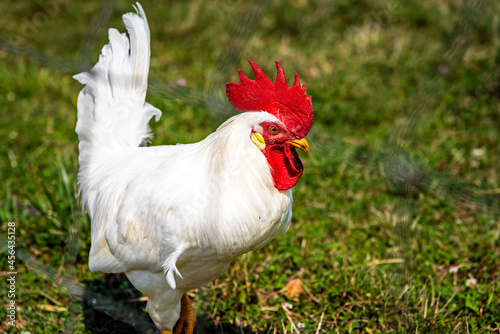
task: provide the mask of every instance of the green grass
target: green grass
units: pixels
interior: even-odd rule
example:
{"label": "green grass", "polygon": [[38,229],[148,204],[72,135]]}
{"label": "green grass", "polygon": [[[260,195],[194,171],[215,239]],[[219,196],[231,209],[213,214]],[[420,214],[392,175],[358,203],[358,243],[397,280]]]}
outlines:
{"label": "green grass", "polygon": [[[238,2],[234,1],[153,3],[141,1],[149,20],[152,38],[151,83],[147,100],[165,112],[154,128],[154,145],[193,142],[202,139],[232,114],[223,94],[226,81],[237,81],[237,68],[250,73],[247,57],[257,62],[274,79],[274,60],[280,60],[289,78],[297,71],[312,97],[316,118],[308,138],[312,152],[301,156],[306,170],[294,191],[294,214],[291,229],[261,250],[243,255],[220,279],[192,293],[198,312],[198,333],[271,333],[298,332],[292,325],[304,324],[299,333],[333,333],[499,333],[500,329],[500,189],[498,176],[500,152],[500,3],[496,1],[389,1],[373,0]],[[3,331],[10,333],[155,333],[139,294],[123,276],[89,272],[87,264],[90,241],[90,224],[76,196],[78,142],[74,129],[76,121],[76,98],[81,87],[71,76],[97,60],[100,48],[107,42],[106,28],[117,27],[124,32],[121,15],[132,9],[130,1],[112,3],[32,0],[0,4],[0,150],[2,249],[7,250],[7,222],[16,221],[16,278],[17,328],[6,327],[5,307],[0,310]],[[294,277],[301,280],[306,289],[296,300],[285,297],[285,286]],[[7,252],[0,259],[2,277],[7,278]],[[1,289],[0,298],[7,305],[7,290]],[[187,86],[175,86],[177,79],[185,78]],[[465,285],[473,277],[477,284]]]}

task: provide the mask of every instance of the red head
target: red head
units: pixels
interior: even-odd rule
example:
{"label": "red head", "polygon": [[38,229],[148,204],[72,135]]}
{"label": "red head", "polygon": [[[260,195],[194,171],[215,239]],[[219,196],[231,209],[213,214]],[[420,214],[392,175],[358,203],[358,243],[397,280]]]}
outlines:
{"label": "red head", "polygon": [[235,109],[240,111],[257,110],[265,111],[272,114],[282,121],[290,132],[301,138],[305,137],[309,131],[313,120],[313,112],[311,96],[307,96],[305,89],[305,84],[301,86],[300,81],[297,74],[295,74],[295,80],[289,89],[284,72],[280,64],[276,60],[277,76],[275,83],[272,83],[259,67],[253,61],[248,60],[255,74],[255,80],[252,80],[245,76],[241,70],[238,70],[241,83],[228,83],[226,86],[226,93],[229,100]]}
{"label": "red head", "polygon": [[305,85],[301,86],[297,73],[292,87],[288,87],[284,72],[280,64],[276,60],[277,76],[275,83],[271,82],[258,66],[252,61],[248,60],[255,74],[255,80],[248,79],[239,69],[240,83],[227,83],[226,88],[226,94],[233,107],[238,110],[258,110],[267,112],[278,118],[280,122],[265,122],[261,124],[262,130],[258,132],[252,132],[251,139],[264,153],[270,166],[276,189],[285,190],[294,186],[302,174],[303,166],[294,148],[296,147],[308,153],[309,147],[307,142],[304,138],[309,131],[313,120],[311,96],[306,96]]}

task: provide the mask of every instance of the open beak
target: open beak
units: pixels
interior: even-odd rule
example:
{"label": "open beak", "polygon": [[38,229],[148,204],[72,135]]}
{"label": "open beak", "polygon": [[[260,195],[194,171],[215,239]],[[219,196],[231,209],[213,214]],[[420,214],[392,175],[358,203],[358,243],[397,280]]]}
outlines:
{"label": "open beak", "polygon": [[305,138],[301,138],[299,139],[292,140],[286,142],[289,143],[289,144],[297,148],[298,148],[306,153],[309,153],[309,145]]}

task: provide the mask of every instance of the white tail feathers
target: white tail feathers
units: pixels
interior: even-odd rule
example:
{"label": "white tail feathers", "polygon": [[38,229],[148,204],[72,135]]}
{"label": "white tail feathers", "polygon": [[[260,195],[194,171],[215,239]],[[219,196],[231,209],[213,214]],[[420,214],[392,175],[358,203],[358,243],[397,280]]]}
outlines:
{"label": "white tail feathers", "polygon": [[137,13],[128,13],[122,16],[130,38],[130,43],[125,33],[120,34],[116,29],[109,29],[109,43],[103,47],[98,63],[88,72],[84,72],[74,76],[79,82],[86,85],[79,94],[78,101],[78,119],[75,131],[79,137],[79,162],[81,171],[93,163],[105,159],[110,156],[139,146],[152,136],[148,124],[153,115],[159,120],[161,112],[145,101],[149,68],[150,52],[150,34],[147,19],[141,6],[138,2],[136,8]]}

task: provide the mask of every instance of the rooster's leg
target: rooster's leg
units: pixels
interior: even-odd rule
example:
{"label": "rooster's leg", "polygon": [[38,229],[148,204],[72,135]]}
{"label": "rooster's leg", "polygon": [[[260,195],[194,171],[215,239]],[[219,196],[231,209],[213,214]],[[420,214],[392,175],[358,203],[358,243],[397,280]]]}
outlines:
{"label": "rooster's leg", "polygon": [[181,334],[183,330],[185,334],[192,334],[194,330],[196,321],[196,315],[193,307],[187,293],[184,293],[181,300],[181,310],[180,314],[174,334]]}

